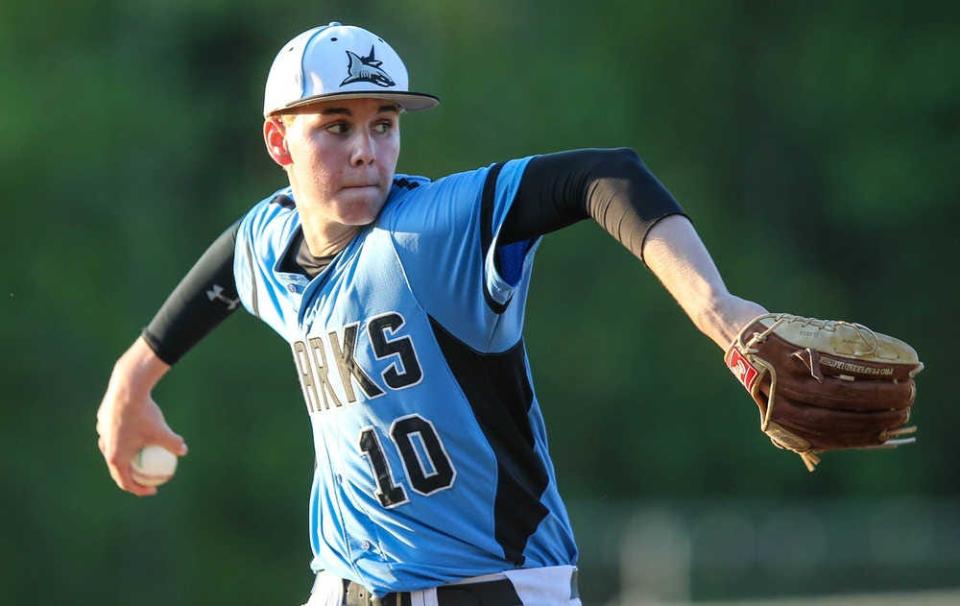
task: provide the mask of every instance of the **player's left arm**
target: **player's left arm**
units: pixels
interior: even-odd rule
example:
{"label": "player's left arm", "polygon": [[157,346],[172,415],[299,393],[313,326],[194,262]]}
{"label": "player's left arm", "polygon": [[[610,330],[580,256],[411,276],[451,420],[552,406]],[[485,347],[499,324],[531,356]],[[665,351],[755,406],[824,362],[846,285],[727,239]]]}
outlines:
{"label": "player's left arm", "polygon": [[914,377],[923,367],[910,345],[855,323],[826,321],[784,314],[767,314],[762,305],[731,295],[697,233],[677,202],[631,150],[582,150],[536,157],[527,165],[517,196],[502,229],[504,243],[535,237],[589,216],[647,265],[703,333],[726,351],[724,361],[756,402],[761,418],[761,429],[778,447],[798,453],[811,472],[819,460],[819,453],[846,448],[887,448],[910,442],[914,427],[905,427],[916,392]]}
{"label": "player's left arm", "polygon": [[712,259],[680,205],[634,151],[629,149],[583,149],[539,156],[532,159],[526,168],[513,204],[502,228],[501,241],[506,244],[537,237],[589,217],[650,268],[698,328],[721,347],[726,348],[744,324],[766,311],[762,306],[729,293]]}

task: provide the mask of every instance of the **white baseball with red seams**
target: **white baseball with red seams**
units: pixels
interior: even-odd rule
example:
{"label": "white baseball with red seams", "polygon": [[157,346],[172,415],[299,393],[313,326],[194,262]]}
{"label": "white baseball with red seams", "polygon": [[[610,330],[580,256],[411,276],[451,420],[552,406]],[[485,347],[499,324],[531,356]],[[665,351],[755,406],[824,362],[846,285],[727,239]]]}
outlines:
{"label": "white baseball with red seams", "polygon": [[177,463],[177,456],[160,445],[149,445],[140,450],[134,457],[132,461],[132,477],[138,483],[144,486],[157,486],[165,483],[170,480],[176,471]]}

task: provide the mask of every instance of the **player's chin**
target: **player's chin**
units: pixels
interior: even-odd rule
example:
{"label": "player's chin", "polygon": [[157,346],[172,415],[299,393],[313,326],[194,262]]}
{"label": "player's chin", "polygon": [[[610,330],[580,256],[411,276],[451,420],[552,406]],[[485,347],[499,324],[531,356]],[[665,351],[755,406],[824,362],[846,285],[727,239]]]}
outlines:
{"label": "player's chin", "polygon": [[339,222],[346,225],[367,225],[376,219],[384,205],[386,197],[385,193],[378,187],[373,186],[355,187],[341,189],[338,193],[336,206]]}

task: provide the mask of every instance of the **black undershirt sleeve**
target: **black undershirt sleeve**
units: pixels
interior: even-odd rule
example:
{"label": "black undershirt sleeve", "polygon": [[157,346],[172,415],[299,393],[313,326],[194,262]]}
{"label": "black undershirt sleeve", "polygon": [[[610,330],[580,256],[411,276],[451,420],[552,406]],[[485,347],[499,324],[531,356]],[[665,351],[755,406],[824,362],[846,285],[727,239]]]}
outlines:
{"label": "black undershirt sleeve", "polygon": [[636,153],[629,149],[582,149],[538,156],[531,160],[525,170],[512,206],[501,229],[500,242],[507,244],[537,237],[590,217],[641,260],[643,244],[650,229],[661,219],[674,214],[686,215],[674,198],[647,168]]}
{"label": "black undershirt sleeve", "polygon": [[216,239],[172,292],[141,335],[157,356],[168,364],[173,365],[190,349],[237,309],[240,304],[233,271],[234,249],[240,222],[238,221]]}

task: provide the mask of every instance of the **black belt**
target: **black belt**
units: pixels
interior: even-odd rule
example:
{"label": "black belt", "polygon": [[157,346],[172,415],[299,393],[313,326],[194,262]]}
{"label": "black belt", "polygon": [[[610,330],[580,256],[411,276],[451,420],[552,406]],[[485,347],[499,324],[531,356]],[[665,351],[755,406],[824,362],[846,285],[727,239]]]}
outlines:
{"label": "black belt", "polygon": [[[436,589],[438,606],[522,606],[522,602],[510,581],[505,579],[491,581],[441,586]],[[362,585],[344,579],[344,606],[412,606],[411,594],[407,592],[390,593],[381,598],[376,598]]]}

